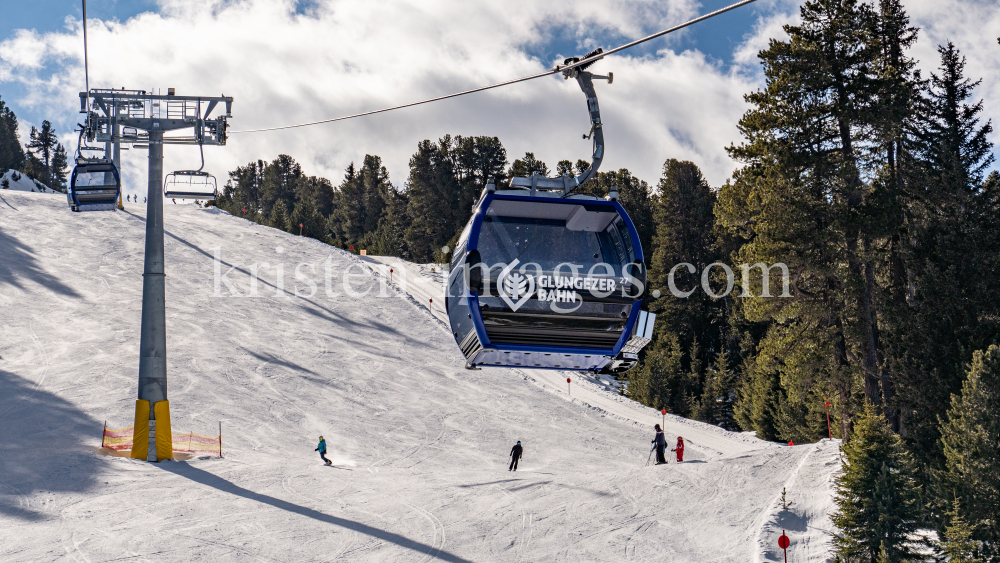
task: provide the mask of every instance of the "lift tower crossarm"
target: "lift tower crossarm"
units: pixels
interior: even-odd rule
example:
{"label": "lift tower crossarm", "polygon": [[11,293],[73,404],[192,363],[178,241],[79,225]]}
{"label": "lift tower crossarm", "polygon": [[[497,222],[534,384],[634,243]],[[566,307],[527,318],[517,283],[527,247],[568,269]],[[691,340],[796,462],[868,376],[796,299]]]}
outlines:
{"label": "lift tower crossarm", "polygon": [[[162,137],[162,144],[194,144],[225,145],[226,139],[227,120],[231,115],[233,97],[182,96],[150,94],[143,91],[94,89],[89,92],[80,92],[82,114],[87,113],[86,134],[89,141],[120,143],[144,142],[146,138],[121,133],[122,128],[138,130],[164,132],[193,128],[193,136]],[[210,119],[211,114],[219,104],[225,104],[226,114]]]}

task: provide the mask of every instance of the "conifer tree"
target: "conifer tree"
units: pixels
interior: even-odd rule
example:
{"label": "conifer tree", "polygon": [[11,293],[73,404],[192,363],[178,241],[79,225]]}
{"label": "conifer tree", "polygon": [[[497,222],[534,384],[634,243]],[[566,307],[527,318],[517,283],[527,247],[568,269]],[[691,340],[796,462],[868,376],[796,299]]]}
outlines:
{"label": "conifer tree", "polygon": [[[755,355],[756,376],[768,381],[773,370],[787,388],[773,422],[792,432],[822,437],[819,421],[823,394],[836,397],[840,412],[836,414],[845,436],[857,401],[851,398],[856,379],[862,380],[866,401],[882,405],[882,341],[879,331],[877,250],[892,233],[893,222],[886,220],[886,201],[891,199],[884,184],[865,181],[878,175],[883,164],[870,156],[880,153],[878,94],[881,83],[878,74],[878,16],[869,5],[852,0],[810,0],[800,8],[802,24],[785,27],[789,41],[774,40],[760,55],[766,79],[765,89],[746,96],[753,108],[739,121],[746,143],[729,149],[732,156],[746,164],[720,192],[716,211],[719,227],[743,243],[732,258],[736,264],[785,264],[792,279],[790,297],[764,297],[762,269],[751,268],[746,285],[739,276],[736,289],[743,301],[739,309],[747,323],[771,323],[758,348],[768,352]],[[777,269],[769,275],[770,295],[782,294]],[[740,412],[767,410],[744,408]]]}
{"label": "conifer tree", "polygon": [[[992,162],[991,146],[986,138],[992,130],[991,122],[981,123],[982,102],[971,102],[976,83],[964,76],[964,59],[951,43],[939,48],[941,62],[922,95],[909,146],[914,160],[904,197],[907,204],[903,251],[906,282],[901,303],[890,311],[886,343],[886,371],[896,377],[902,434],[910,449],[927,468],[942,463],[937,418],[943,415],[951,395],[959,392],[964,376],[962,366],[971,360],[971,351],[988,347],[1000,329],[998,302],[992,295],[991,277],[997,273],[998,241],[994,218],[1000,209],[982,173]],[[924,480],[929,479],[929,471],[923,471]]]}
{"label": "conifer tree", "polygon": [[535,173],[543,176],[547,176],[549,172],[548,166],[543,162],[537,159],[533,152],[526,152],[523,158],[517,159],[512,163],[507,175],[509,178],[518,177],[529,177]]}
{"label": "conifer tree", "polygon": [[945,460],[945,469],[940,475],[940,488],[945,499],[952,495],[961,503],[961,511],[968,521],[978,524],[972,538],[984,541],[985,554],[989,561],[1000,560],[1000,488],[1000,418],[997,413],[1000,402],[1000,346],[993,345],[984,352],[978,350],[974,355],[969,372],[960,394],[953,395],[946,419],[941,421],[941,439]]}
{"label": "conifer tree", "polygon": [[932,74],[927,106],[919,138],[924,157],[930,166],[935,184],[946,191],[972,191],[982,182],[984,172],[994,160],[988,136],[992,131],[991,120],[981,125],[978,117],[983,109],[982,101],[970,105],[966,102],[972,97],[973,91],[981,82],[965,78],[964,71],[966,61],[955,46],[950,42],[938,48],[941,59],[940,72]]}
{"label": "conifer tree", "polygon": [[29,143],[25,146],[28,150],[25,172],[30,176],[55,189],[61,189],[65,184],[67,161],[66,151],[59,142],[50,122],[44,119],[40,130],[32,126]]}
{"label": "conifer tree", "polygon": [[469,137],[455,136],[452,150],[453,169],[456,185],[455,200],[452,204],[453,208],[454,233],[447,245],[454,248],[462,231],[472,214],[472,209],[490,179],[494,180],[496,186],[501,187],[505,185],[507,160],[506,151],[499,139],[495,137],[481,136]]}
{"label": "conifer tree", "polygon": [[[675,339],[687,353],[680,362],[686,377],[675,380],[672,374],[658,375],[672,381],[674,388],[668,410],[689,417],[703,394],[703,369],[721,349],[721,338],[724,325],[724,311],[721,301],[713,300],[701,288],[701,273],[705,267],[717,261],[718,256],[712,235],[714,220],[713,210],[715,196],[695,164],[671,159],[665,162],[659,186],[659,197],[653,201],[651,223],[655,225],[652,241],[647,247],[648,281],[650,288],[660,289],[661,297],[650,302],[650,310],[658,314],[656,338],[646,353],[646,359],[661,346],[671,345]],[[674,270],[674,286],[681,292],[694,291],[687,297],[675,297],[669,289],[670,270]],[[691,263],[695,270],[693,274],[684,266],[677,266],[683,263]]]}
{"label": "conifer tree", "polygon": [[[323,218],[316,210],[312,198],[300,198],[297,203],[287,222],[289,231],[296,235],[301,232],[303,236],[315,238],[322,240],[325,235],[325,227]],[[302,227],[298,227],[301,223]]]}
{"label": "conifer tree", "polygon": [[842,475],[836,479],[835,501],[837,509],[830,519],[838,529],[833,541],[836,554],[846,560],[866,563],[879,561],[898,562],[911,560],[915,555],[910,537],[916,530],[920,511],[918,499],[919,487],[914,476],[913,464],[899,437],[891,431],[885,417],[867,402],[864,409],[855,419],[851,436],[840,448],[845,459]]}
{"label": "conifer tree", "polygon": [[489,180],[493,179],[496,186],[504,186],[506,179],[507,156],[505,148],[497,137],[480,136],[468,137],[456,136],[455,141],[455,171],[459,186],[458,199],[456,203],[458,213],[456,219],[459,231],[471,215],[472,208]]}
{"label": "conifer tree", "polygon": [[754,431],[759,439],[772,441],[780,439],[776,422],[779,406],[782,401],[784,393],[781,387],[779,374],[775,370],[769,369],[754,360],[748,360],[742,367],[743,377],[738,389],[738,398],[734,406],[734,417],[741,428]]}
{"label": "conifer tree", "polygon": [[25,161],[24,153],[19,138],[17,117],[1,98],[0,100],[0,174],[11,169],[17,170],[21,169]]}
{"label": "conifer tree", "polygon": [[391,215],[385,215],[377,228],[374,232],[366,234],[359,243],[361,247],[367,249],[369,255],[390,256],[405,257],[406,255],[403,233],[398,224]]}
{"label": "conifer tree", "polygon": [[310,176],[302,179],[297,186],[297,193],[296,198],[299,200],[307,198],[311,200],[316,212],[324,219],[333,213],[337,193],[331,182],[327,179],[314,176]]}
{"label": "conifer tree", "polygon": [[733,408],[736,380],[733,372],[729,365],[730,360],[727,352],[724,348],[716,356],[712,365],[708,368],[701,397],[693,414],[693,418],[730,430],[738,430],[734,415]]}
{"label": "conifer tree", "polygon": [[336,241],[345,248],[357,241],[364,235],[365,215],[365,199],[363,179],[352,161],[345,170],[344,177],[337,189],[335,210],[330,216],[328,222],[328,229]]}
{"label": "conifer tree", "polygon": [[412,258],[419,262],[430,262],[440,250],[454,235],[457,225],[455,204],[459,188],[454,169],[455,163],[452,153],[452,139],[447,136],[436,143],[426,140],[419,142],[417,152],[410,158],[410,172],[406,187],[408,198],[407,213],[412,221],[403,235]]}
{"label": "conifer tree", "polygon": [[55,149],[58,144],[58,140],[52,127],[49,121],[43,120],[41,129],[37,129],[33,125],[30,134],[30,140],[26,147],[38,159],[43,169],[38,171],[39,177],[43,182],[48,179],[48,172]]}
{"label": "conifer tree", "polygon": [[[260,208],[260,199],[262,192],[263,171],[266,166],[263,160],[258,160],[239,167],[229,173],[229,179],[216,203],[219,208],[223,209],[236,216],[255,215]],[[248,213],[243,213],[245,208]]]}
{"label": "conifer tree", "polygon": [[283,199],[278,199],[271,207],[271,212],[268,221],[268,225],[274,228],[284,231],[289,232],[291,231],[287,207]]}
{"label": "conifer tree", "polygon": [[947,525],[942,538],[938,543],[938,549],[949,563],[983,563],[983,559],[976,556],[981,548],[979,543],[971,538],[975,527],[961,516],[959,500],[955,499],[950,510],[945,513],[947,520]]}
{"label": "conifer tree", "polygon": [[562,160],[557,163],[556,170],[556,175],[561,176],[565,175],[571,177],[575,177],[576,173],[572,161],[568,160]]}
{"label": "conifer tree", "polygon": [[642,364],[625,373],[627,384],[624,395],[643,404],[659,409],[666,408],[668,412],[679,414],[687,413],[689,408],[685,401],[683,383],[686,375],[682,367],[683,354],[680,343],[675,334],[667,332],[661,345],[647,353]]}
{"label": "conifer tree", "polygon": [[359,171],[362,194],[361,219],[361,233],[367,233],[375,231],[384,215],[390,191],[392,187],[389,178],[389,174],[380,157],[372,155],[366,155]]}
{"label": "conifer tree", "polygon": [[50,188],[61,191],[65,191],[66,187],[68,168],[68,159],[67,152],[61,144],[58,144],[54,152],[51,167],[51,182],[49,185]]}
{"label": "conifer tree", "polygon": [[296,188],[304,176],[301,166],[291,156],[282,154],[264,168],[262,173],[260,203],[261,212],[266,216],[271,217],[272,207],[279,201],[284,202],[284,211],[286,219],[290,209],[294,208],[296,197]]}

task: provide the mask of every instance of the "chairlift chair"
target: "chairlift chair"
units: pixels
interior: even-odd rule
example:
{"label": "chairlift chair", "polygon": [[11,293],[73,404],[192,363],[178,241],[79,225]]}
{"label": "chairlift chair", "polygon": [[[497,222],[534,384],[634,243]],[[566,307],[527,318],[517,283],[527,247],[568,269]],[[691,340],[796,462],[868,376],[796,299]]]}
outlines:
{"label": "chairlift chair", "polygon": [[171,199],[185,199],[206,200],[215,198],[217,190],[216,177],[206,172],[190,170],[178,170],[167,175],[164,181],[164,197]]}
{"label": "chairlift chair", "polygon": [[202,166],[197,170],[178,170],[166,175],[163,186],[164,197],[170,199],[183,199],[206,200],[215,198],[217,194],[217,182],[215,177],[209,173],[203,171],[204,165],[203,147],[199,144],[201,151]]}
{"label": "chairlift chair", "polygon": [[615,373],[625,372],[636,364],[638,351],[650,341],[655,316],[640,310],[646,284],[644,257],[635,226],[618,200],[617,190],[604,199],[571,192],[595,175],[604,155],[604,138],[592,78],[601,78],[579,68],[563,72],[567,78],[576,78],[587,97],[592,126],[589,137],[594,140],[593,165],[579,177],[548,178],[540,175],[512,179],[508,190],[498,190],[490,179],[460,237],[454,254],[446,292],[446,306],[453,335],[470,368],[493,366]]}

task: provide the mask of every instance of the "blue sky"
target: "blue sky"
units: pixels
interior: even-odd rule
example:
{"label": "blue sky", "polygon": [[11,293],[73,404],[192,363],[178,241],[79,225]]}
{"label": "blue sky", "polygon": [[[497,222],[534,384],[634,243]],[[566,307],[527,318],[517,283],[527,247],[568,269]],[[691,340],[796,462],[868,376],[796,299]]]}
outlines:
{"label": "blue sky", "polygon": [[[78,20],[82,18],[82,2],[78,0],[31,0],[5,3],[3,16],[0,20],[0,41],[11,37],[20,30],[32,30],[42,33],[65,31],[67,16]],[[113,19],[124,21],[142,12],[157,11],[158,7],[154,0],[89,0],[87,4],[88,18]],[[0,97],[18,116],[20,121],[37,124],[45,119],[54,120],[55,116],[47,114],[44,109],[27,107],[18,103],[18,99],[25,95],[26,90],[20,83],[14,82],[0,83]]]}

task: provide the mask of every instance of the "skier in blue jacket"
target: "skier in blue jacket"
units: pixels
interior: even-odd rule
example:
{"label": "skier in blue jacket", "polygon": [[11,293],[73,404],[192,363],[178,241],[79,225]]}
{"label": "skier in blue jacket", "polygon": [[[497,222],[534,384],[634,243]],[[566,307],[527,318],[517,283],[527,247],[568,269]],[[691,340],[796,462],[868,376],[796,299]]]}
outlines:
{"label": "skier in blue jacket", "polygon": [[327,450],[325,439],[321,435],[319,438],[319,443],[315,451],[318,451],[321,457],[324,461],[326,465],[330,465],[333,463],[328,459],[326,458],[325,454]]}

